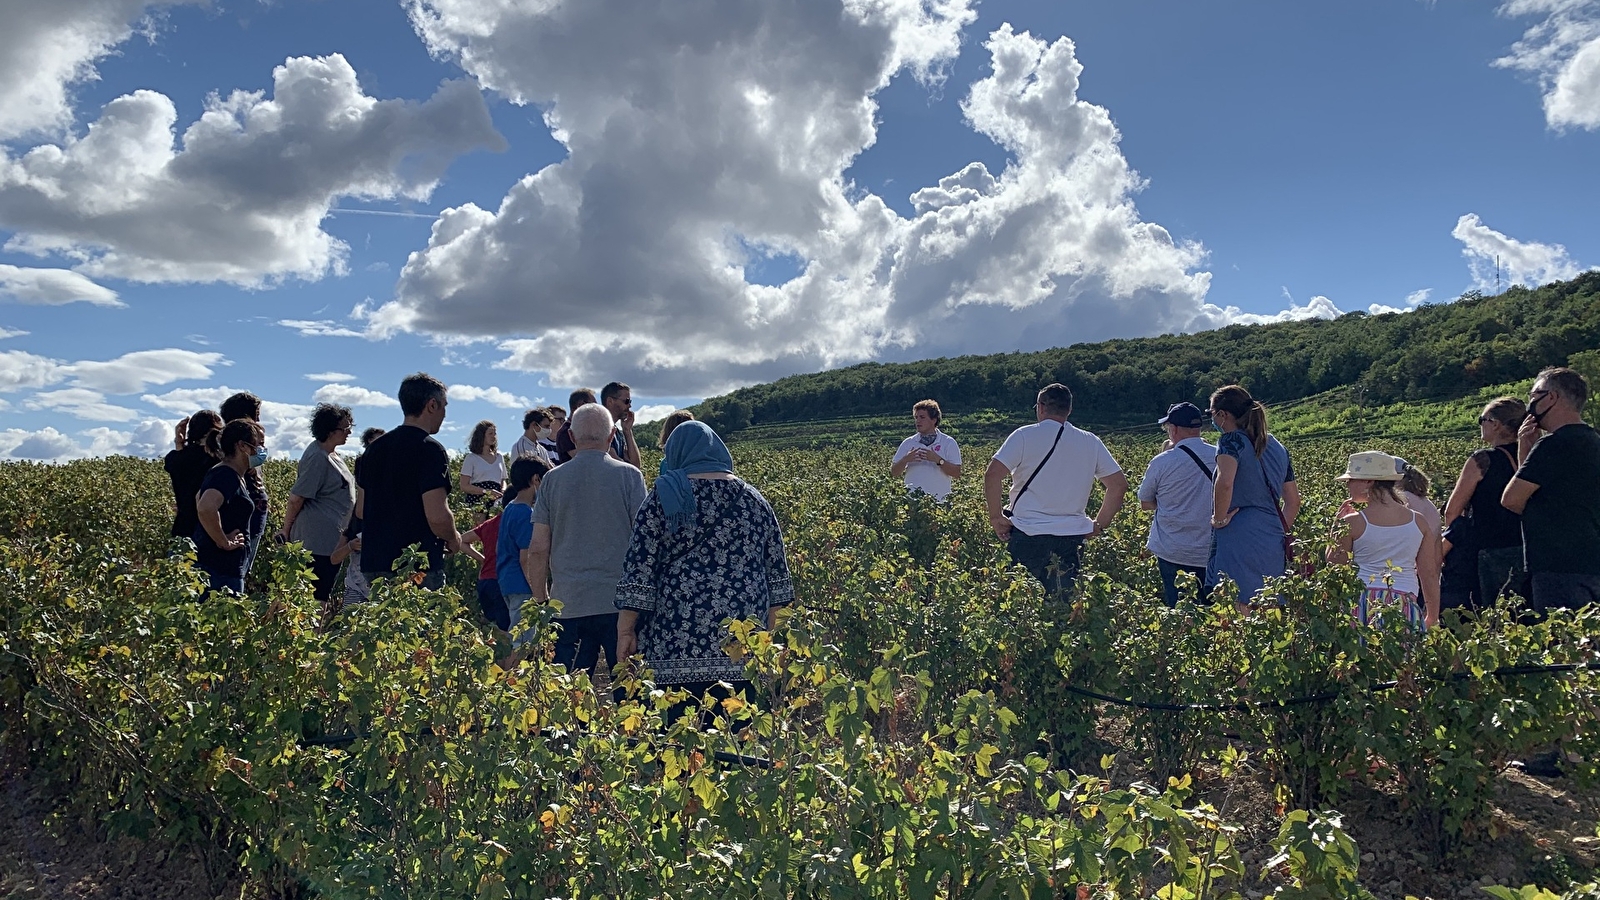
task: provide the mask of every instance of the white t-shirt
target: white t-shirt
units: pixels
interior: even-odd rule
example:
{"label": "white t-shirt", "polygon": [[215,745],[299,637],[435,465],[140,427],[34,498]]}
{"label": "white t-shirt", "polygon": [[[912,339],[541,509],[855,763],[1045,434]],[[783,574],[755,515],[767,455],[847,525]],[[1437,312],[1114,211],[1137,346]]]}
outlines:
{"label": "white t-shirt", "polygon": [[536,440],[529,440],[525,434],[516,441],[511,449],[510,456],[513,462],[519,459],[530,458],[543,462],[547,465],[551,465],[551,459],[540,441]]}
{"label": "white t-shirt", "polygon": [[[1012,525],[1025,535],[1085,536],[1093,532],[1093,521],[1085,514],[1094,481],[1122,471],[1099,437],[1074,426],[1047,419],[1018,429],[1009,436],[993,457],[1011,472]],[[1047,464],[1019,501],[1017,495],[1049,452],[1059,432],[1060,440]]]}
{"label": "white t-shirt", "polygon": [[[938,501],[946,500],[952,488],[952,478],[941,471],[934,461],[911,461],[902,475],[909,490],[923,490]],[[948,463],[961,465],[961,455],[957,442],[937,429],[934,434],[935,441],[930,445],[922,444],[919,434],[914,434],[901,443],[895,454],[893,462],[897,463],[918,448],[926,446]]]}
{"label": "white t-shirt", "polygon": [[469,484],[477,484],[481,482],[492,482],[503,485],[506,476],[504,460],[496,453],[492,462],[477,454],[469,452],[464,456],[460,474],[465,477]]}

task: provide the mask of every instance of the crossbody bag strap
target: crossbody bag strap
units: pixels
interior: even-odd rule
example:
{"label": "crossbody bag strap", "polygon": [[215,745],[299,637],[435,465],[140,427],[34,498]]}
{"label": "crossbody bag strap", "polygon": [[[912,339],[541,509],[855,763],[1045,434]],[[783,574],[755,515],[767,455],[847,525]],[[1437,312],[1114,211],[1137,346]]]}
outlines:
{"label": "crossbody bag strap", "polygon": [[1214,472],[1208,468],[1195,452],[1191,449],[1185,446],[1179,445],[1177,449],[1181,450],[1188,455],[1206,476],[1207,479],[1214,482],[1215,478]]}
{"label": "crossbody bag strap", "polygon": [[1278,491],[1273,486],[1270,480],[1267,476],[1261,454],[1257,454],[1258,465],[1265,485],[1273,502],[1274,508],[1279,518],[1286,537],[1292,534],[1290,526],[1283,512]]}
{"label": "crossbody bag strap", "polygon": [[1065,423],[1063,423],[1049,451],[1044,458],[1031,474],[1023,486],[1012,499],[1012,507],[1014,508],[1050,459],[1054,452],[1065,429]]}

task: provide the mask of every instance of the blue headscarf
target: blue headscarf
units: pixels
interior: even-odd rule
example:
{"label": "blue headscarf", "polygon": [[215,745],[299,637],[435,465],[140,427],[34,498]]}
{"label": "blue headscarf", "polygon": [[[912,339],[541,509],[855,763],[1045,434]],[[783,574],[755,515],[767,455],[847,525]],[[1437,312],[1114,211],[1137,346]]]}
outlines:
{"label": "blue headscarf", "polygon": [[732,473],[731,456],[724,443],[711,427],[702,422],[692,420],[682,423],[673,430],[666,444],[655,489],[664,511],[670,532],[680,532],[693,523],[697,508],[689,474]]}

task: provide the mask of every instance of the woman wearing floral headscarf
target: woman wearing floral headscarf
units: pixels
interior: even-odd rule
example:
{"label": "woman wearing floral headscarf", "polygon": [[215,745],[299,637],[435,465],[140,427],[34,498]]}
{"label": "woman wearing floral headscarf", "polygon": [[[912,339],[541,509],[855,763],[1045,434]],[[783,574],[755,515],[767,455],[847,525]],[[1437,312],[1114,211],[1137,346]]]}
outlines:
{"label": "woman wearing floral headscarf", "polygon": [[688,421],[679,425],[668,438],[658,480],[637,516],[618,591],[618,659],[641,652],[658,685],[683,688],[695,699],[707,692],[726,694],[715,685],[726,681],[736,694],[750,690],[742,666],[723,650],[727,619],[753,619],[772,627],[775,608],[793,601],[793,588],[778,523],[769,504],[756,489],[733,475],[731,457],[721,439],[704,422]]}

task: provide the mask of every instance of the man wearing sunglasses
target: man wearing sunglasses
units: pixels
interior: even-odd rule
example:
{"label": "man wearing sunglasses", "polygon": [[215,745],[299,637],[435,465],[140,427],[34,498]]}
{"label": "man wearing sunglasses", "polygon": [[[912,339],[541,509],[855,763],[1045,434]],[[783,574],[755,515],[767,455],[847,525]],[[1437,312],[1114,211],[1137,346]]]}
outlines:
{"label": "man wearing sunglasses", "polygon": [[600,394],[600,402],[611,414],[616,426],[610,441],[610,452],[612,456],[637,468],[641,468],[641,458],[633,430],[635,415],[632,409],[631,389],[626,383],[612,382],[603,387]]}
{"label": "man wearing sunglasses", "polygon": [[1531,576],[1533,608],[1540,612],[1554,608],[1578,608],[1600,599],[1600,434],[1584,422],[1581,414],[1588,397],[1588,384],[1580,374],[1568,368],[1547,368],[1539,374],[1529,395],[1528,413],[1518,432],[1519,469],[1502,494],[1502,506],[1521,515],[1527,568]]}

